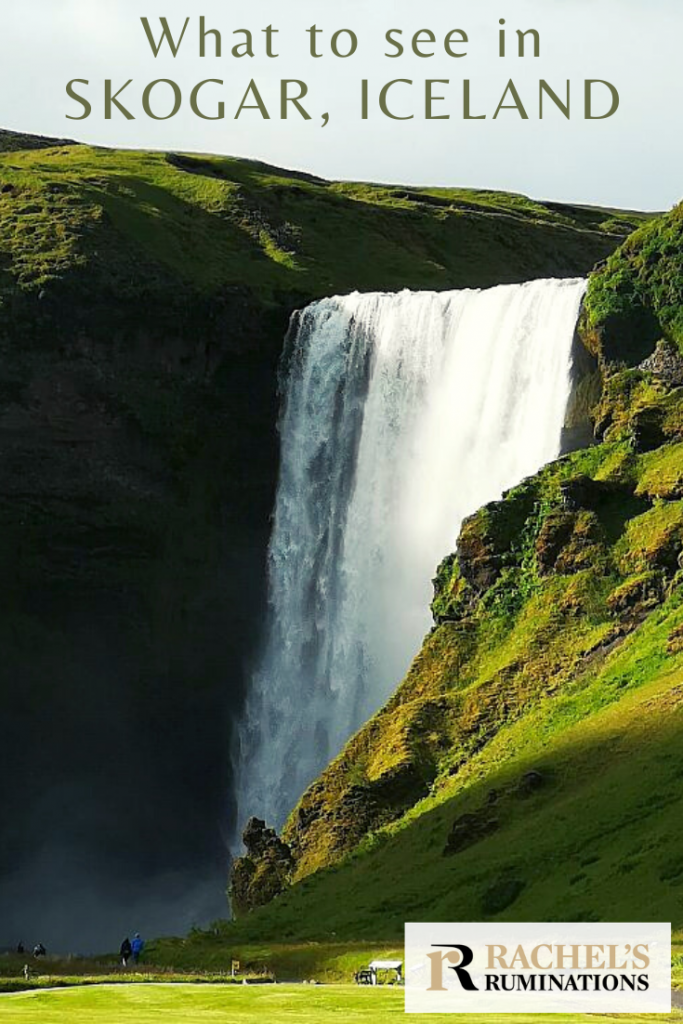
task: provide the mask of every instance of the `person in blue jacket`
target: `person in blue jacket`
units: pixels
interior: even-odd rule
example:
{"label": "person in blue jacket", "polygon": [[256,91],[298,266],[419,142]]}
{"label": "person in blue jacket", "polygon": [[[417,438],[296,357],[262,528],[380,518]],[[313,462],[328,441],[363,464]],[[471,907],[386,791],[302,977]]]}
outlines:
{"label": "person in blue jacket", "polygon": [[144,947],[144,942],[139,933],[136,933],[131,943],[132,957],[134,963],[138,963],[139,959]]}

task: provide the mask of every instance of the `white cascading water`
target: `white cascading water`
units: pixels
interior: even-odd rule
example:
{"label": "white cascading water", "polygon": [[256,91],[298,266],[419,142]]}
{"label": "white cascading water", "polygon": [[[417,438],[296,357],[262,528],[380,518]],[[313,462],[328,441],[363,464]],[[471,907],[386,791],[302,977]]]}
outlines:
{"label": "white cascading water", "polygon": [[236,756],[239,825],[252,813],[279,827],[308,784],[399,684],[430,625],[431,579],[440,560],[454,548],[462,519],[557,456],[570,388],[571,348],[585,285],[584,280],[544,280],[481,291],[357,294],[320,300],[294,316],[288,340],[281,420],[281,469],[269,558],[269,632],[250,688]]}

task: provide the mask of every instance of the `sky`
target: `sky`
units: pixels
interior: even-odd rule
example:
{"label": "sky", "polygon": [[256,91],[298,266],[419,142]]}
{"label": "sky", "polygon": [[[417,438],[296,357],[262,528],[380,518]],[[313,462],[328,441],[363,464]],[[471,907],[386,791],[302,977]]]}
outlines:
{"label": "sky", "polygon": [[[0,121],[3,127],[118,147],[185,150],[249,157],[335,179],[503,189],[541,198],[652,210],[666,209],[682,198],[683,134],[681,130],[683,5],[679,0],[432,0],[419,4],[405,0],[342,0],[324,5],[314,0],[260,0],[239,4],[207,0],[198,6],[186,0],[25,0],[5,7],[0,87],[4,107]],[[148,83],[166,77],[178,83],[184,96],[180,112],[169,120],[154,120],[143,114],[142,94]],[[619,90],[620,108],[612,118],[588,121],[583,116],[584,79],[608,80]],[[429,28],[436,37],[433,57],[387,57],[386,30],[399,28],[407,45],[416,31]],[[312,117],[305,121],[292,107],[287,121],[280,118],[280,81],[302,79],[309,89],[303,104]],[[176,59],[166,44],[155,59],[140,19],[146,16],[158,38],[163,15],[177,40],[186,18],[190,19]],[[543,121],[537,116],[540,78],[562,97],[571,81],[572,115],[570,121],[548,100]],[[224,83],[206,86],[201,95],[206,114],[225,102],[225,120],[203,120],[190,112],[190,92],[199,81],[216,78]],[[104,79],[111,79],[115,90],[132,78],[120,99],[136,118],[129,121],[117,110],[109,121],[104,116]],[[223,54],[199,56],[199,16],[222,34]],[[353,29],[359,38],[356,53],[344,59],[332,55],[329,38],[339,29]],[[540,32],[541,56],[520,58],[516,51],[516,29]],[[530,116],[524,121],[514,108],[492,118],[511,78]],[[252,78],[271,116],[266,121],[256,109],[234,117]],[[400,77],[414,82],[394,86],[390,94],[393,111],[413,120],[390,120],[379,111],[378,94],[384,84]],[[66,95],[66,83],[77,77],[90,85],[74,87],[92,103],[92,113],[86,120],[68,120],[84,108]],[[467,56],[455,59],[444,51],[444,36],[457,28],[468,34]],[[450,119],[425,119],[424,79],[448,79],[448,84],[434,85],[434,113],[451,113]],[[152,92],[152,109],[161,116],[172,110],[171,87],[161,84]],[[251,29],[255,40],[255,57],[235,58],[229,50],[244,38],[237,29]],[[463,79],[471,80],[471,113],[488,115],[485,120],[463,120]],[[503,60],[498,53],[499,20],[503,17],[508,31],[508,54]],[[308,27],[318,26],[321,58],[310,57]],[[273,59],[265,55],[263,28],[277,28]],[[369,117],[361,120],[361,80],[369,82]],[[596,112],[607,109],[607,89],[597,86]]]}

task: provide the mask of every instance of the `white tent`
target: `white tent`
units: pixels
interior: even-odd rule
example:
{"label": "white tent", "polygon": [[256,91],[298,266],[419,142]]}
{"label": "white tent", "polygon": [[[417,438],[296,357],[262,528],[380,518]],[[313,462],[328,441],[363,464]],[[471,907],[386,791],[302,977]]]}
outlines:
{"label": "white tent", "polygon": [[371,971],[373,979],[373,984],[377,984],[377,971],[396,971],[397,977],[400,981],[402,974],[402,968],[403,964],[401,960],[374,960],[369,965],[369,970]]}

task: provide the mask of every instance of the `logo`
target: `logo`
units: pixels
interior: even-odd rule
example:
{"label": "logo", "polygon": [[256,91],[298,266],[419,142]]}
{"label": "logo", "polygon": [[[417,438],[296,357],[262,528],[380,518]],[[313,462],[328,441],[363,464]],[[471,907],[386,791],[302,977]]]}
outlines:
{"label": "logo", "polygon": [[447,991],[443,985],[443,964],[445,960],[451,961],[450,967],[455,973],[462,987],[467,991],[478,991],[477,987],[474,983],[467,969],[473,963],[474,957],[473,950],[467,946],[456,944],[452,947],[455,952],[441,953],[437,952],[429,953],[428,957],[431,962],[431,983],[429,991]]}
{"label": "logo", "polygon": [[406,1011],[416,1013],[516,1013],[669,1013],[671,1008],[671,924],[606,923],[524,924],[406,924]]}

